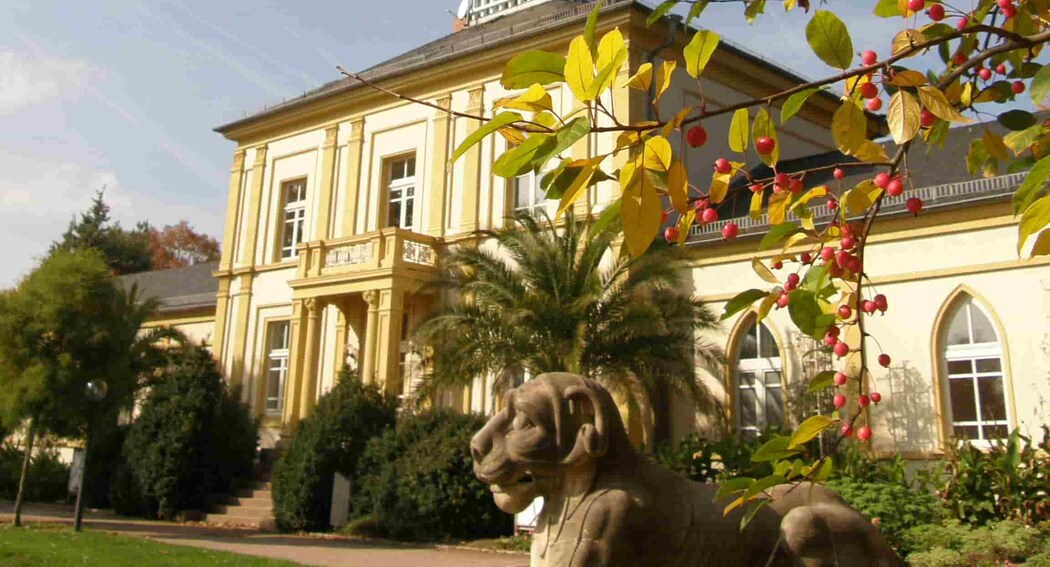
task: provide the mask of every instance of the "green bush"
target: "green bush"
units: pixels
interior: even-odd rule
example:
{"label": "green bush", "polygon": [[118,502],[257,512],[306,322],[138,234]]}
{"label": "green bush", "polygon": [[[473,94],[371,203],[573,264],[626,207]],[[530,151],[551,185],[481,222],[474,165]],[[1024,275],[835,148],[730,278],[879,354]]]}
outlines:
{"label": "green bush", "polygon": [[[60,461],[56,452],[46,451],[35,452],[30,462],[26,487],[25,500],[32,502],[53,502],[62,501],[67,498],[70,467]],[[0,446],[0,499],[14,500],[17,493],[24,453],[21,449],[11,445]]]}
{"label": "green bush", "polygon": [[918,526],[905,531],[902,535],[904,548],[912,551],[908,556],[909,563],[916,567],[976,567],[1025,562],[1029,566],[1031,559],[1042,560],[1038,557],[1050,541],[1038,530],[1014,521],[1003,521],[991,523],[983,527],[975,527],[954,521],[942,524]]}
{"label": "green bush", "polygon": [[373,385],[364,385],[354,374],[344,371],[340,375],[334,388],[320,398],[314,412],[300,423],[287,449],[275,465],[273,477],[274,513],[279,529],[297,531],[327,529],[329,524],[334,473],[338,472],[353,479],[359,458],[371,438],[380,434],[395,422],[396,408],[394,401]]}
{"label": "green bush", "polygon": [[694,481],[703,483],[720,481],[738,476],[745,476],[759,478],[772,474],[772,467],[767,463],[755,463],[750,460],[752,455],[770,436],[765,434],[750,442],[733,436],[716,441],[711,441],[697,434],[692,434],[675,443],[665,443],[658,446],[651,457],[661,464]]}
{"label": "green bush", "polygon": [[351,516],[356,521],[350,526],[371,535],[413,540],[471,539],[509,535],[512,530],[512,519],[497,508],[487,487],[474,477],[469,444],[472,437],[485,423],[485,418],[477,415],[461,415],[448,410],[430,410],[419,414],[402,416],[395,428],[372,440],[358,464],[358,485],[351,503]]}
{"label": "green bush", "polygon": [[202,347],[187,347],[172,354],[171,364],[151,388],[142,406],[141,412],[129,429],[109,493],[112,505],[118,512],[170,519],[183,511],[205,509],[209,494],[227,492],[234,479],[251,471],[257,439],[257,426],[247,407],[239,402],[237,392],[228,392],[210,352]]}
{"label": "green bush", "polygon": [[878,528],[892,543],[897,544],[905,530],[925,524],[930,524],[942,518],[944,513],[939,501],[933,493],[912,489],[900,484],[892,484],[884,482],[864,482],[848,478],[839,478],[828,481],[827,485],[836,491],[852,506],[868,519],[878,519]]}

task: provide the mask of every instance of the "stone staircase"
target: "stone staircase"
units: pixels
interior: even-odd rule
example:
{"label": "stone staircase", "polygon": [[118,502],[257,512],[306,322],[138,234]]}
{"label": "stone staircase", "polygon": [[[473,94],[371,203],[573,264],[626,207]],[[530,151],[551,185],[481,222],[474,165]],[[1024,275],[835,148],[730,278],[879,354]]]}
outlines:
{"label": "stone staircase", "polygon": [[276,528],[273,512],[271,485],[272,466],[276,458],[272,451],[262,451],[260,458],[260,462],[256,464],[251,479],[237,480],[233,494],[219,495],[211,495],[212,506],[204,518],[205,523],[226,526],[250,528],[273,532]]}

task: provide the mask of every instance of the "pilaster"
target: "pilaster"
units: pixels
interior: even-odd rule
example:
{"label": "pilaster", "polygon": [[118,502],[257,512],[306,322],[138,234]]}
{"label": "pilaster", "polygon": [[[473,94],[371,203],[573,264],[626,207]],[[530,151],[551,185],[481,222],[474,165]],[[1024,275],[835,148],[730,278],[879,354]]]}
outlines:
{"label": "pilaster", "polygon": [[289,430],[298,422],[299,409],[298,405],[301,377],[304,360],[305,344],[304,319],[307,311],[304,306],[304,300],[293,300],[289,334],[289,365],[285,387],[282,415],[282,419],[285,429]]}
{"label": "pilaster", "polygon": [[347,172],[343,190],[342,206],[343,210],[342,229],[341,236],[350,236],[356,233],[356,226],[357,206],[360,198],[359,194],[361,165],[363,146],[364,118],[359,118],[351,122],[351,133],[345,152],[347,164]]}
{"label": "pilaster", "polygon": [[213,335],[213,352],[222,368],[225,363],[226,357],[228,350],[225,346],[226,327],[229,307],[230,294],[229,294],[231,279],[230,275],[224,275],[217,278],[218,280],[217,304]]}
{"label": "pilaster", "polygon": [[[478,229],[481,172],[482,144],[476,144],[462,156],[464,171],[462,201],[461,199],[462,213],[460,225],[460,231],[464,233],[472,233]],[[481,115],[483,111],[483,104],[484,86],[469,90],[469,102],[466,112],[473,115]],[[475,120],[467,119],[464,137],[468,137],[478,130],[480,124]]]}
{"label": "pilaster", "polygon": [[236,249],[238,222],[241,215],[240,207],[244,169],[245,151],[240,148],[234,155],[229,185],[226,222],[222,243],[222,247],[219,268],[221,270],[228,270],[233,265]]}
{"label": "pilaster", "polygon": [[376,366],[378,327],[378,319],[380,300],[378,290],[369,290],[364,292],[362,296],[368,307],[366,321],[364,357],[361,369],[361,376],[363,383],[368,384],[374,383],[376,379]]}
{"label": "pilaster", "polygon": [[248,215],[248,225],[242,234],[244,242],[243,254],[240,259],[241,265],[256,266],[256,256],[259,222],[262,212],[261,202],[264,185],[267,153],[267,146],[256,147],[256,153],[252,176],[251,190],[247,207]]}
{"label": "pilaster", "polygon": [[[446,214],[449,167],[448,167],[451,115],[447,112],[438,110],[435,115],[434,122],[434,135],[433,160],[430,185],[431,189],[429,197],[429,212],[427,224],[427,234],[437,237],[444,237],[447,222]],[[451,106],[451,95],[447,95],[437,99],[436,104],[447,111]]]}
{"label": "pilaster", "polygon": [[298,415],[299,421],[309,416],[316,404],[317,394],[317,380],[320,367],[320,336],[321,316],[323,309],[323,304],[317,298],[310,298],[303,301],[306,309],[306,331],[305,346],[303,353],[302,375],[299,381],[300,386],[300,399]]}
{"label": "pilaster", "polygon": [[325,141],[322,147],[322,166],[319,186],[318,203],[318,210],[316,222],[315,240],[325,240],[329,238],[332,204],[335,188],[336,170],[335,172],[338,125],[333,125],[325,129]]}
{"label": "pilaster", "polygon": [[230,386],[238,386],[243,384],[245,361],[248,333],[248,328],[252,294],[253,277],[251,273],[240,274],[240,280],[237,293],[233,294],[235,301],[236,318],[233,338],[232,365],[230,376]]}
{"label": "pilaster", "polygon": [[396,395],[400,393],[400,349],[402,329],[404,294],[401,290],[395,288],[380,290],[377,326],[378,331],[377,336],[376,377],[381,386],[387,393]]}

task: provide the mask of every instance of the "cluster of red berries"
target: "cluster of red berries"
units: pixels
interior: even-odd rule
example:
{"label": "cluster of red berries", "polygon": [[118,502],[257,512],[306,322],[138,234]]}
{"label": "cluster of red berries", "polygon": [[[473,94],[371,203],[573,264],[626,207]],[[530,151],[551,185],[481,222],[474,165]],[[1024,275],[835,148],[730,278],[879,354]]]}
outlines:
{"label": "cluster of red berries", "polygon": [[1014,6],[1013,0],[998,0],[997,3],[1001,13],[1007,18],[1013,18],[1016,14],[1017,8],[1015,4]]}
{"label": "cluster of red berries", "polygon": [[[874,177],[873,182],[876,187],[884,189],[887,196],[892,197],[896,197],[902,195],[904,191],[903,179],[899,176],[891,177],[888,173],[880,172]],[[905,207],[911,213],[915,215],[919,214],[923,209],[924,204],[921,198],[917,197],[911,197],[906,200]]]}

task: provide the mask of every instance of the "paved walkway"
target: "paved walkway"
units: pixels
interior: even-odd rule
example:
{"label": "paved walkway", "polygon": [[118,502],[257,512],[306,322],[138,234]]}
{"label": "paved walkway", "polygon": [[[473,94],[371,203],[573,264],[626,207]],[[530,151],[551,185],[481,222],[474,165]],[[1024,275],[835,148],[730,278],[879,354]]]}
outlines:
{"label": "paved walkway", "polygon": [[[529,561],[526,555],[491,553],[439,548],[342,539],[262,533],[242,530],[224,529],[132,519],[116,516],[107,511],[91,512],[85,515],[85,526],[90,529],[146,538],[161,542],[292,561],[305,565],[331,567],[527,567]],[[23,513],[23,520],[29,522],[72,523],[72,506],[28,505]],[[12,520],[12,505],[8,502],[0,502],[0,521],[8,522]]]}

